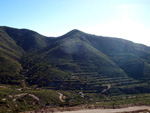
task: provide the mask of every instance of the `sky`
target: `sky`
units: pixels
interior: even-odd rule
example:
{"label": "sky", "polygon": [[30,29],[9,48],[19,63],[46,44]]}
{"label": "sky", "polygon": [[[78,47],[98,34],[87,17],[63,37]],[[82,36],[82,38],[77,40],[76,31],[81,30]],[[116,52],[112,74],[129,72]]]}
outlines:
{"label": "sky", "polygon": [[129,40],[150,46],[150,0],[0,0],[0,26],[6,26],[18,28],[24,28],[28,29],[33,30],[43,35],[48,36],[56,36],[54,37],[60,36],[74,29],[78,29],[84,32],[101,36],[108,36],[121,38]]}

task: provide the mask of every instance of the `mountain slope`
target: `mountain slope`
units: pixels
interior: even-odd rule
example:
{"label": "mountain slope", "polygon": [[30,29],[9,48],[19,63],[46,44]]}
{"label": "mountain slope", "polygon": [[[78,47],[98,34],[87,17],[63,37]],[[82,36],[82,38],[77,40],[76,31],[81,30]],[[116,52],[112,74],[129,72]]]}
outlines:
{"label": "mountain slope", "polygon": [[10,83],[14,81],[16,83],[14,80],[16,79],[17,80],[23,77],[19,76],[21,77],[17,76],[19,75],[19,71],[22,69],[21,65],[18,61],[24,53],[23,49],[17,45],[15,41],[10,37],[7,34],[3,29],[0,29],[0,83]]}
{"label": "mountain slope", "polygon": [[[126,72],[128,76],[130,76],[134,78],[138,78],[143,77],[144,72],[143,70],[145,66],[145,63],[150,63],[149,61],[150,53],[150,48],[146,46],[141,44],[137,44],[130,41],[125,40],[116,38],[105,37],[101,37],[87,34],[83,33],[82,34],[83,38],[89,41],[87,42],[91,42],[89,43],[98,50],[102,52],[106,55],[122,69]],[[131,64],[134,63],[134,65]],[[131,56],[133,57],[130,57]]]}
{"label": "mountain slope", "polygon": [[[60,37],[60,40],[55,41],[55,42],[43,49],[42,49],[36,53],[32,54],[29,58],[33,57],[34,61],[48,62],[50,66],[51,65],[56,67],[55,68],[60,70],[69,72],[71,74],[69,79],[73,80],[76,83],[70,83],[72,84],[71,88],[78,87],[79,90],[81,87],[81,86],[88,90],[88,88],[91,90],[88,86],[87,88],[88,85],[92,86],[93,77],[92,76],[98,77],[107,76],[113,77],[118,76],[127,76],[122,69],[121,69],[114,63],[104,54],[93,47],[88,43],[80,38],[80,34],[76,33],[72,35],[64,38]],[[65,79],[62,83],[62,79],[57,79],[57,84],[61,84],[59,85],[65,87],[68,85],[66,82],[66,86],[64,82],[69,81]],[[101,87],[101,82],[98,80],[96,80],[97,84],[95,84],[96,87],[94,88],[98,88],[97,86]],[[89,76],[90,78],[87,82],[86,80]],[[41,75],[46,76],[48,75],[43,73],[44,74]],[[82,81],[79,80],[82,78]],[[36,79],[32,80],[35,81],[36,81]],[[88,83],[87,87],[86,84],[86,83]],[[49,81],[49,85],[51,84]],[[31,77],[30,75],[29,80]],[[54,82],[56,81],[51,81]],[[65,69],[64,67],[65,65]]]}
{"label": "mountain slope", "polygon": [[20,63],[23,56],[24,56],[29,53],[41,48],[46,47],[47,44],[51,42],[49,41],[53,38],[48,38],[41,35],[33,31],[32,31],[25,29],[19,29],[7,27],[0,27],[0,77],[1,75],[0,83],[5,83],[20,84],[20,79],[21,81],[24,77],[20,72],[22,69],[22,64]]}
{"label": "mountain slope", "polygon": [[[144,52],[145,55],[149,55],[149,48],[145,46],[141,45],[128,41],[120,39],[108,38],[107,37],[95,36],[82,32],[78,30],[74,30],[56,39],[48,46],[28,56],[28,59],[32,59],[34,63],[32,64],[33,68],[35,63],[44,62],[52,68],[67,72],[61,75],[56,74],[52,71],[54,75],[47,79],[43,79],[50,75],[46,73],[42,73],[42,78],[41,80],[39,75],[39,79],[42,81],[43,80],[47,83],[44,85],[48,86],[55,87],[57,83],[57,88],[66,89],[68,88],[68,85],[72,89],[78,89],[93,90],[102,91],[103,88],[102,85],[112,84],[114,86],[122,86],[131,84],[135,85],[136,84],[140,84],[139,78],[142,79],[149,76],[149,65],[148,60],[144,57],[136,55],[135,51]],[[34,78],[35,73],[30,74],[27,73],[29,81],[32,77],[32,82],[29,83],[33,85],[37,78],[35,76]],[[121,46],[124,44],[124,47],[120,48],[116,46],[114,42],[109,40],[116,40],[115,43]],[[134,50],[130,50],[129,47],[134,47]],[[49,80],[51,77],[54,79],[52,81]],[[113,49],[109,47],[112,45]],[[106,52],[110,50],[110,52]],[[35,70],[37,72],[36,67]],[[28,63],[31,64],[31,62]],[[46,82],[48,80],[49,82]]]}
{"label": "mountain slope", "polygon": [[[56,38],[48,37],[43,36],[33,31],[25,29],[19,29],[7,27],[0,27],[0,59],[1,83],[11,83],[6,80],[6,74],[10,81],[14,81],[16,77],[16,79],[22,81],[24,78],[29,85],[47,86],[51,88],[57,89],[78,90],[82,89],[94,92],[102,92],[107,86],[111,86],[110,90],[112,88],[124,88],[128,86],[134,87],[138,84],[142,87],[144,80],[144,85],[148,85],[150,78],[150,48],[144,45],[133,43],[133,42],[121,39],[108,37],[97,36],[85,33],[78,30],[73,30],[69,32],[62,36]],[[123,89],[119,90],[124,91]]]}

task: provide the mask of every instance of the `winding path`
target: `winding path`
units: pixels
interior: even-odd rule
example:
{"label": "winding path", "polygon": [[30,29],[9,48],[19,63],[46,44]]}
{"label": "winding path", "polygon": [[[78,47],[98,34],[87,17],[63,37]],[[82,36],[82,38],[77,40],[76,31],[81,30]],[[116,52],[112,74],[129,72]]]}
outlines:
{"label": "winding path", "polygon": [[108,84],[106,89],[103,90],[102,93],[106,92],[106,91],[112,87],[110,86],[112,85]]}
{"label": "winding path", "polygon": [[61,102],[65,102],[63,99],[63,94],[61,93],[57,93],[59,94],[59,98]]}
{"label": "winding path", "polygon": [[38,101],[40,100],[38,97],[32,94],[24,93],[20,94],[18,94],[14,96],[15,98],[14,97],[13,102],[16,102],[17,99],[22,97],[26,95],[28,95],[34,99]]}

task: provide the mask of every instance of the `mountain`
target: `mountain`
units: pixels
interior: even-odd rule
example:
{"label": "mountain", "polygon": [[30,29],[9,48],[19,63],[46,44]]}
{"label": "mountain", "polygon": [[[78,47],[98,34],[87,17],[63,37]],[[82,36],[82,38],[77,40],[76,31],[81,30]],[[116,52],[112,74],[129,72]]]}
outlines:
{"label": "mountain", "polygon": [[[37,32],[26,29],[19,29],[1,26],[0,29],[0,81],[1,84],[20,84],[23,79],[29,86],[36,85],[40,87],[48,87],[52,89],[75,90],[83,90],[89,92],[94,92],[101,93],[109,86],[111,86],[108,91],[105,91],[105,93],[118,93],[116,92],[127,93],[146,92],[149,85],[150,77],[150,47],[140,44],[135,43],[127,40],[117,38],[98,36],[85,33],[76,29],[69,32],[62,36],[58,37],[46,37],[39,34]],[[140,90],[145,86],[146,90]]]}
{"label": "mountain", "polygon": [[42,36],[39,34],[33,31],[28,30],[24,29],[19,29],[7,27],[2,26],[4,27],[0,27],[0,60],[0,74],[1,76],[0,83],[5,83],[20,84],[20,79],[22,79],[25,77],[19,73],[22,69],[21,62],[20,64],[20,59],[27,54],[35,50],[45,47],[51,38],[49,38]]}
{"label": "mountain", "polygon": [[45,47],[49,44],[51,39],[53,38],[51,37],[46,37],[41,35],[36,32],[26,29],[19,29],[7,27],[1,27],[16,43],[19,46],[26,52],[34,51],[41,48]]}

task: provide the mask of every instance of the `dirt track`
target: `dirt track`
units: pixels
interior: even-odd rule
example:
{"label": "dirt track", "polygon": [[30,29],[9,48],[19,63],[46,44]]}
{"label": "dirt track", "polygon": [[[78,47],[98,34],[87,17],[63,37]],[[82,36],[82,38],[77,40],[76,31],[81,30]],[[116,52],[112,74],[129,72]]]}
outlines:
{"label": "dirt track", "polygon": [[118,109],[100,109],[86,110],[72,111],[56,112],[57,113],[112,113],[123,112],[127,111],[126,112],[139,110],[146,109],[150,110],[150,106],[135,106],[131,107]]}

